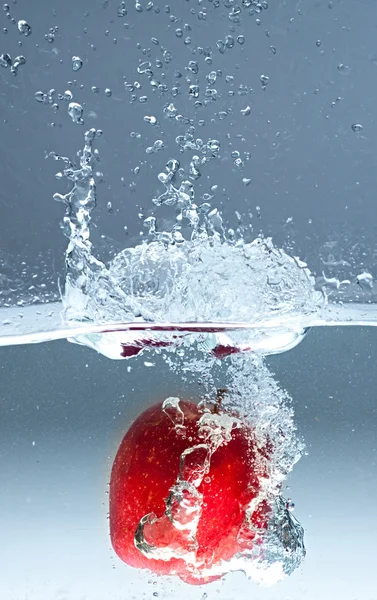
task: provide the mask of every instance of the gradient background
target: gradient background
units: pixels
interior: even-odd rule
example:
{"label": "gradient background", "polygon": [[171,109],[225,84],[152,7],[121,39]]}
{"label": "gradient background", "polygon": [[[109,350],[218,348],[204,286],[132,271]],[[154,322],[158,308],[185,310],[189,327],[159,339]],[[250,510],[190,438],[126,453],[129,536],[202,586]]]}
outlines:
{"label": "gradient background", "polygon": [[[110,548],[107,521],[107,485],[111,464],[122,435],[133,418],[151,402],[172,395],[196,396],[198,384],[183,382],[155,357],[156,367],[146,369],[143,356],[128,363],[113,363],[89,350],[65,342],[0,350],[0,600],[104,600],[184,597],[201,600],[205,591],[210,599],[254,598],[258,600],[376,600],[377,596],[377,446],[376,383],[377,336],[373,330],[311,331],[299,348],[268,360],[278,379],[293,397],[297,424],[310,452],[295,468],[289,482],[297,516],[306,530],[307,557],[302,568],[275,588],[257,588],[238,573],[202,589],[188,587],[172,579],[160,580],[121,565]],[[220,56],[199,75],[220,68],[254,90],[253,95],[228,97],[224,76],[219,82],[220,100],[211,112],[232,108],[231,120],[210,122],[208,110],[203,116],[207,123],[199,132],[203,138],[218,137],[222,143],[221,160],[211,162],[196,185],[199,195],[218,183],[219,192],[213,203],[222,209],[227,223],[236,226],[235,210],[245,214],[261,206],[261,217],[252,219],[255,235],[261,231],[308,262],[315,274],[353,278],[364,269],[376,274],[376,154],[377,8],[374,0],[315,1],[271,0],[269,8],[260,15],[260,25],[250,16],[235,33],[245,35],[246,43]],[[68,189],[53,178],[62,165],[43,159],[50,150],[73,158],[82,144],[83,128],[70,122],[63,100],[57,113],[35,101],[34,92],[54,88],[61,94],[73,80],[74,99],[85,106],[85,127],[101,127],[98,200],[93,237],[97,254],[105,257],[140,240],[140,211],[147,217],[152,208],[151,198],[162,190],[156,178],[168,158],[179,156],[173,139],[185,129],[162,120],[162,106],[172,98],[153,95],[143,81],[148,104],[131,104],[122,82],[140,79],[135,68],[142,55],[135,43],[150,47],[150,36],[156,36],[173,52],[172,68],[185,69],[195,45],[213,45],[229,31],[228,10],[208,8],[208,21],[200,22],[190,12],[198,3],[175,0],[171,7],[181,21],[171,26],[162,2],[160,14],[135,12],[132,0],[127,3],[128,16],[120,20],[116,15],[119,1],[22,0],[9,4],[12,17],[29,21],[34,33],[23,39],[1,9],[0,14],[0,51],[28,58],[16,77],[0,67],[0,304],[33,297],[28,288],[33,283],[40,298],[58,298],[57,280],[64,277],[65,240],[58,227],[64,208],[50,199],[54,192]],[[251,151],[252,157],[242,172],[234,167],[230,153],[235,149]],[[174,28],[191,22],[192,47],[187,47],[174,35]],[[163,134],[166,150],[147,156],[144,149]],[[193,114],[192,102],[185,93],[175,102],[183,114]],[[163,125],[159,131],[142,121],[145,114],[155,114]],[[85,63],[80,72],[72,74],[71,55],[79,55]],[[43,36],[56,24],[60,28],[52,45]],[[266,91],[261,90],[259,78],[262,73],[270,77]],[[253,107],[249,118],[239,114],[248,103]],[[350,127],[360,122],[364,129],[357,135]],[[170,225],[171,213],[156,213]],[[132,130],[142,133],[140,142],[130,137]],[[241,178],[251,176],[252,184],[245,188]],[[132,170],[141,164],[141,174],[137,179]],[[100,94],[91,93],[91,85],[99,85]],[[113,91],[109,99],[103,92],[107,86]],[[113,213],[107,211],[107,201],[112,200]]]}

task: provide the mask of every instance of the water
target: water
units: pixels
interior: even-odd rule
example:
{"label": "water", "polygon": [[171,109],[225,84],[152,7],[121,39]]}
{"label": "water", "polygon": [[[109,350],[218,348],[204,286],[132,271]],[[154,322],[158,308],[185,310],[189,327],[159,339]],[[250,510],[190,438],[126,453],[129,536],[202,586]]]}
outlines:
{"label": "water", "polygon": [[[139,322],[71,323],[64,318],[65,312],[63,303],[57,302],[31,306],[2,308],[0,312],[1,329],[0,346],[9,346],[45,342],[62,339],[86,339],[86,336],[96,335],[99,340],[108,338],[110,347],[114,343],[114,359],[121,344],[125,345],[138,340],[142,343],[145,338],[144,332],[159,335],[163,333],[173,337],[175,333],[182,334],[216,334],[224,332],[231,341],[232,334],[240,331],[250,336],[249,342],[251,351],[258,351],[263,355],[288,350],[303,339],[303,332],[315,327],[375,327],[377,323],[377,310],[374,304],[349,303],[345,304],[328,304],[317,314],[304,317],[294,315],[284,319],[272,317],[255,323],[223,322],[155,322],[151,323]],[[257,335],[257,341],[249,335],[255,331]],[[263,336],[265,344],[259,340]],[[100,352],[101,344],[97,348]]]}
{"label": "water", "polygon": [[[36,39],[36,51],[55,61],[65,35],[78,23],[86,45],[73,44],[60,60],[77,79],[59,80],[59,91],[38,84],[37,92],[22,83],[35,56],[27,39],[16,42],[25,46],[25,56],[11,49],[2,55],[3,74],[19,78],[7,91],[20,88],[42,109],[53,108],[52,130],[65,129],[76,145],[62,154],[56,137],[44,150],[45,157],[58,168],[53,198],[66,242],[63,277],[57,282],[41,260],[35,273],[24,259],[15,268],[6,251],[0,255],[0,343],[4,357],[2,453],[5,457],[1,513],[10,515],[11,528],[5,523],[5,579],[0,585],[1,597],[53,598],[121,597],[244,597],[246,592],[262,598],[333,597],[336,578],[328,566],[342,547],[337,518],[346,522],[349,533],[351,513],[357,523],[352,539],[359,551],[342,554],[343,569],[359,573],[357,586],[347,584],[341,593],[368,598],[375,588],[368,552],[358,552],[374,539],[373,502],[375,495],[375,409],[369,398],[374,377],[366,369],[356,389],[358,403],[352,402],[350,366],[340,367],[347,382],[341,398],[345,406],[357,405],[358,413],[335,411],[333,385],[344,346],[326,356],[327,341],[337,348],[332,334],[358,341],[363,361],[374,360],[365,340],[377,322],[373,254],[362,239],[352,240],[329,236],[306,263],[298,257],[287,200],[274,207],[283,211],[284,235],[269,237],[269,225],[262,221],[268,186],[256,195],[255,180],[272,181],[283,198],[285,172],[275,168],[276,157],[285,156],[293,136],[279,112],[269,110],[281,75],[290,76],[289,61],[276,70],[272,63],[282,50],[279,14],[289,31],[303,21],[302,6],[287,2],[272,9],[265,1],[183,3],[162,8],[153,3],[115,6],[105,0],[99,20],[106,50],[102,62],[112,66],[101,77],[90,69],[101,38],[84,25],[93,8],[61,30],[61,26],[36,19],[16,20],[13,6],[3,5],[6,18],[17,27],[19,37]],[[133,147],[127,154],[129,176],[118,177],[128,192],[121,202],[128,208],[123,217],[110,173],[121,143],[115,141],[124,121],[124,109],[117,119],[116,104],[129,108],[126,121]],[[102,249],[97,218],[104,206],[134,238]],[[334,138],[342,137],[341,147],[364,143],[367,120],[362,113],[344,116]],[[158,400],[160,404],[153,426],[118,459],[121,440],[135,417],[140,428],[149,426],[144,411]],[[333,458],[335,447],[314,435],[317,422],[330,437],[339,431],[336,452],[350,452],[343,466]],[[123,49],[131,40],[138,57],[122,66],[122,77],[117,71],[121,49],[110,59],[110,47]],[[336,55],[333,77],[349,77],[353,69]],[[110,136],[108,123],[96,98],[101,93],[116,128]],[[313,469],[301,468],[314,448],[316,460],[326,448],[326,457]],[[263,61],[255,61],[247,38],[266,50]],[[328,490],[335,484],[341,492],[331,513]],[[208,577],[217,579],[196,591],[179,580],[197,583]],[[330,515],[331,522],[311,525],[312,513]],[[155,569],[138,571],[123,564],[140,565],[141,556]],[[14,567],[18,559],[25,563],[25,576],[19,582]],[[370,517],[360,544],[360,512]],[[316,32],[313,52],[326,52]],[[297,90],[296,73],[282,88]],[[302,105],[308,93],[294,96],[293,107]],[[153,184],[145,191],[146,173],[153,171]],[[336,110],[343,99],[339,94],[328,106]],[[317,360],[305,358],[306,343]],[[256,169],[257,153],[268,158]],[[229,195],[227,178],[238,183]],[[102,151],[112,159],[103,169]],[[294,181],[299,182],[307,166],[305,162]],[[195,425],[189,420],[197,409],[200,417]],[[187,409],[187,397],[200,408]],[[322,363],[322,376],[311,372]],[[123,519],[130,506],[132,520]]]}
{"label": "water", "polygon": [[[146,407],[171,395],[197,399],[203,391],[195,377],[182,382],[181,375],[167,368],[161,356],[140,356],[127,363],[109,360],[86,348],[60,341],[42,344],[1,348],[1,380],[2,432],[0,445],[3,481],[0,503],[2,515],[8,516],[2,522],[2,534],[6,542],[0,552],[3,566],[1,588],[3,598],[11,600],[22,594],[30,600],[58,599],[65,596],[75,600],[86,595],[95,600],[107,597],[152,598],[155,591],[163,598],[174,599],[179,594],[193,600],[200,600],[206,592],[210,598],[230,599],[252,593],[257,600],[269,600],[331,597],[340,591],[346,599],[373,600],[376,583],[373,548],[376,534],[376,521],[373,516],[376,498],[375,399],[372,391],[377,385],[375,365],[377,351],[375,331],[368,328],[334,328],[314,329],[296,349],[270,358],[269,365],[278,381],[292,396],[295,424],[305,441],[307,453],[295,466],[286,483],[285,496],[295,502],[294,514],[305,528],[306,557],[301,568],[275,586],[267,588],[246,581],[243,573],[236,573],[201,589],[193,588],[174,578],[161,578],[127,567],[116,559],[110,545],[107,524],[109,475],[113,459],[126,428]],[[349,552],[349,540],[358,540],[357,551]],[[144,360],[153,361],[154,367],[145,368]],[[344,577],[345,569],[353,573],[349,579]],[[24,577],[18,577],[21,563]]]}

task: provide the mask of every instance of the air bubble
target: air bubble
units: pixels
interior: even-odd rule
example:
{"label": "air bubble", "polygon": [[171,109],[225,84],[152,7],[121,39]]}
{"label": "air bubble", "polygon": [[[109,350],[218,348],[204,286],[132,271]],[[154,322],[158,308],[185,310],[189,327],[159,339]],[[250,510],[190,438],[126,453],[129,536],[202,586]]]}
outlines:
{"label": "air bubble", "polygon": [[352,124],[351,128],[353,132],[357,132],[358,133],[362,131],[363,129],[363,125],[359,123],[356,123]]}

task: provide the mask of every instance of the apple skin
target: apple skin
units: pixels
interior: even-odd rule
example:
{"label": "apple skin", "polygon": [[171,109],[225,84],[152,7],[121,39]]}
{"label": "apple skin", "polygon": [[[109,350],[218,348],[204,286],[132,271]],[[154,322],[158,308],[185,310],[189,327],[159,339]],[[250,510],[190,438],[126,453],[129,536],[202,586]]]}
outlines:
{"label": "apple skin", "polygon": [[[160,403],[149,408],[136,419],[122,440],[114,461],[110,482],[110,535],[113,548],[120,559],[130,566],[148,569],[159,575],[176,575],[186,582],[192,584],[204,584],[219,578],[228,571],[223,566],[211,577],[211,568],[252,546],[253,527],[245,527],[246,512],[251,501],[256,498],[260,489],[260,477],[267,477],[268,451],[259,445],[250,425],[238,420],[238,426],[231,429],[230,437],[211,453],[209,466],[202,478],[196,481],[196,488],[201,500],[198,520],[195,527],[195,538],[173,525],[166,515],[168,497],[180,474],[181,456],[184,451],[197,445],[203,444],[203,432],[198,423],[205,411],[192,402],[180,400],[179,405],[184,417],[185,435],[177,428]],[[158,521],[144,526],[145,539],[160,550],[178,548],[175,556],[165,555],[164,559],[143,553],[135,544],[135,534],[142,519],[152,512]],[[267,527],[267,509],[261,503],[248,520],[256,527]],[[227,414],[221,407],[213,411],[220,415]],[[190,479],[190,462],[184,479]],[[182,549],[186,559],[180,557]]]}

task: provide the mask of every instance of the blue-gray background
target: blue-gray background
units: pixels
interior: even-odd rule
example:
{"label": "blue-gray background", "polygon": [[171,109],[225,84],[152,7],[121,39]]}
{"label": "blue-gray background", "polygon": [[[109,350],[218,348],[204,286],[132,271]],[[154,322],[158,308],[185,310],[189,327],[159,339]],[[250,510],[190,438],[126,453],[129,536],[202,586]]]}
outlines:
{"label": "blue-gray background", "polygon": [[[375,109],[377,66],[377,7],[374,0],[357,0],[304,2],[271,0],[269,8],[256,17],[244,15],[234,35],[245,35],[245,44],[214,55],[213,66],[200,64],[199,84],[212,68],[224,71],[216,84],[221,97],[209,109],[196,113],[182,77],[182,94],[174,100],[181,113],[206,122],[197,135],[221,140],[221,157],[210,164],[197,184],[198,196],[219,184],[214,203],[222,209],[227,223],[237,225],[236,211],[253,214],[254,234],[261,230],[305,260],[317,275],[354,277],[363,269],[375,273],[376,116]],[[198,20],[199,3],[175,0],[169,15],[159,1],[160,13],[135,11],[133,0],[127,2],[128,15],[117,17],[118,2],[60,0],[10,3],[10,17],[29,21],[33,35],[23,38],[5,11],[0,11],[0,53],[23,54],[27,60],[14,77],[8,69],[0,68],[0,257],[2,284],[13,302],[12,285],[22,297],[33,282],[41,296],[55,297],[58,277],[63,277],[65,240],[58,227],[64,207],[51,199],[54,192],[68,189],[53,176],[62,165],[43,158],[51,150],[74,159],[86,127],[96,126],[105,132],[99,142],[98,208],[94,217],[96,250],[106,257],[116,249],[138,242],[142,226],[138,214],[149,215],[152,197],[163,190],[156,177],[168,158],[180,157],[174,138],[186,129],[163,118],[162,108],[172,96],[153,94],[148,83],[135,71],[143,48],[151,48],[153,60],[161,57],[161,45],[172,51],[173,59],[166,71],[170,91],[176,68],[186,76],[187,61],[199,58],[191,53],[197,45],[214,47],[229,32],[228,9],[207,3],[207,21]],[[182,595],[199,600],[205,590],[190,589],[170,579],[166,584],[122,566],[113,555],[108,539],[106,486],[112,459],[124,429],[148,402],[174,394],[196,395],[196,384],[185,384],[158,362],[155,368],[145,368],[142,359],[129,363],[113,363],[88,350],[63,343],[0,350],[0,598],[6,600],[153,598],[154,591],[166,598]],[[278,380],[293,396],[298,426],[306,441],[309,453],[295,468],[290,484],[298,515],[306,530],[307,558],[303,567],[288,580],[269,590],[249,586],[241,574],[207,588],[208,598],[313,599],[376,600],[377,469],[376,464],[377,419],[375,406],[377,338],[372,330],[312,332],[296,350],[269,360]],[[84,106],[85,127],[72,123],[63,99],[56,114],[50,106],[37,103],[33,94],[55,88],[60,95],[68,88]],[[148,103],[131,103],[123,82],[140,80]],[[228,97],[225,75],[235,75],[234,89],[248,85],[248,95]],[[242,172],[234,166],[231,151],[252,153]],[[174,33],[187,22],[192,43],[186,46]],[[159,138],[164,140],[165,150],[148,156],[144,150]],[[79,72],[72,73],[72,55],[79,55],[85,63]],[[142,118],[154,114],[162,125],[155,129]],[[233,113],[221,121],[216,115],[230,107]],[[53,44],[43,37],[57,25]],[[266,90],[261,89],[260,75],[270,77]],[[250,105],[252,114],[243,117],[239,111]],[[169,212],[155,213],[169,223]],[[353,123],[364,126],[359,133],[352,131]],[[251,177],[251,185],[244,187],[242,177]],[[151,36],[160,39],[159,48],[151,43]]]}

